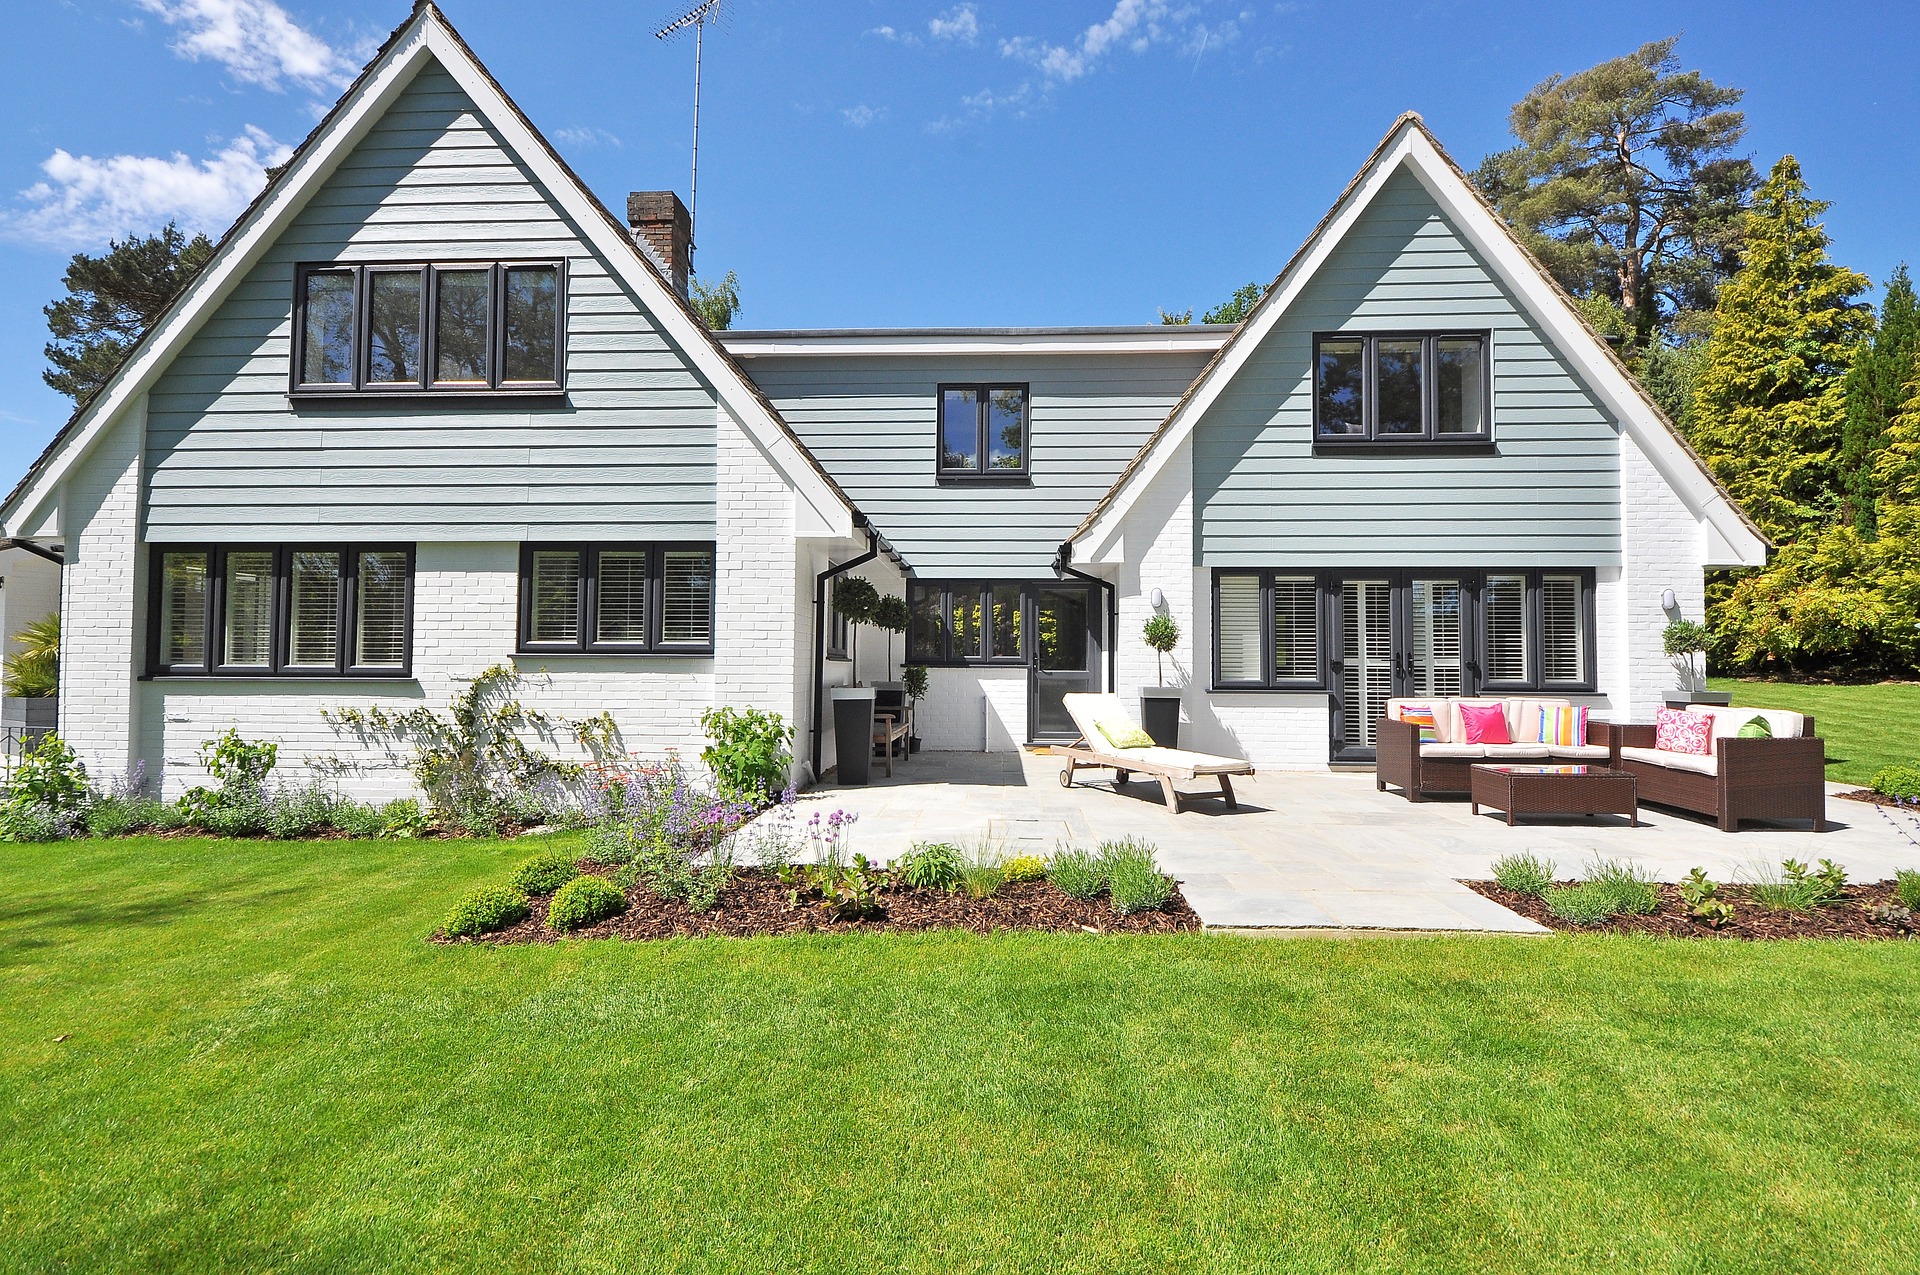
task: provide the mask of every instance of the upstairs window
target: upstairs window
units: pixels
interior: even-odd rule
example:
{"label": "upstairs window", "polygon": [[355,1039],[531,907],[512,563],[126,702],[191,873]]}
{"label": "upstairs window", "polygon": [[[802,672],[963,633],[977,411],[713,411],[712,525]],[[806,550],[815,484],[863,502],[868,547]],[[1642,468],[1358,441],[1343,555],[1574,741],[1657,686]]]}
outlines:
{"label": "upstairs window", "polygon": [[1316,443],[1324,446],[1438,443],[1485,443],[1491,440],[1491,400],[1487,333],[1390,334],[1340,333],[1318,335],[1314,342],[1314,422]]}
{"label": "upstairs window", "polygon": [[715,609],[715,550],[712,544],[524,545],[522,551],[518,650],[526,654],[710,654],[714,649]]}
{"label": "upstairs window", "polygon": [[937,471],[941,478],[974,478],[1019,477],[1028,474],[1029,394],[1026,385],[946,385],[939,388],[939,451]]}
{"label": "upstairs window", "polygon": [[517,262],[444,265],[414,263],[300,267],[296,286],[293,392],[301,396],[467,392],[558,392],[564,385],[564,262]]}

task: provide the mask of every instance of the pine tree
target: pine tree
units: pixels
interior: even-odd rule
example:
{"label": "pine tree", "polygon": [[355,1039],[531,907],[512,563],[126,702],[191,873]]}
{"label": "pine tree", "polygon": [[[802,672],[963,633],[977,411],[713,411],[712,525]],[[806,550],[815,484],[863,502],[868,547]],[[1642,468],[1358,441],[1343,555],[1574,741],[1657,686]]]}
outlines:
{"label": "pine tree", "polygon": [[1901,407],[1920,352],[1920,303],[1904,264],[1889,278],[1880,308],[1878,326],[1871,343],[1861,351],[1845,381],[1846,411],[1840,461],[1845,499],[1843,515],[1848,524],[1870,538],[1877,533],[1876,503],[1881,490],[1875,475],[1877,462],[1888,441],[1888,432]]}
{"label": "pine tree", "polygon": [[1904,400],[1889,423],[1874,461],[1873,478],[1877,496],[1877,521],[1884,518],[1892,506],[1920,506],[1920,352],[1910,356],[1906,380],[1903,386]]}
{"label": "pine tree", "polygon": [[1782,157],[1758,192],[1744,225],[1745,254],[1741,268],[1721,290],[1715,321],[1695,384],[1690,436],[1716,475],[1768,535],[1781,544],[1833,522],[1840,507],[1839,458],[1845,406],[1844,381],[1859,342],[1872,327],[1871,310],[1855,300],[1870,285],[1866,277],[1828,260],[1828,237],[1817,219],[1830,205],[1810,198],[1796,158]]}
{"label": "pine tree", "polygon": [[43,350],[51,366],[42,377],[53,388],[83,405],[115,371],[127,352],[213,254],[213,246],[203,234],[189,238],[170,221],[158,235],[112,242],[101,256],[74,255],[63,278],[69,295],[43,308],[54,340]]}

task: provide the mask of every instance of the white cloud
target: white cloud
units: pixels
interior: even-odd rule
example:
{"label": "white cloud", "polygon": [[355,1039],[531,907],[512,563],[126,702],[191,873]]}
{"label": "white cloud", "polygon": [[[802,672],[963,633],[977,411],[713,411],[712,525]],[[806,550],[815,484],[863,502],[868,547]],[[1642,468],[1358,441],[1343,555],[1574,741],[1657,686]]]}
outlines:
{"label": "white cloud", "polygon": [[26,207],[13,211],[0,211],[0,234],[17,241],[57,248],[91,248],[133,233],[151,233],[171,219],[190,232],[222,233],[265,183],[265,167],[284,163],[292,149],[254,126],[249,127],[207,160],[196,161],[179,151],[169,158],[123,155],[95,158],[57,149],[41,166],[46,178],[19,194]]}
{"label": "white cloud", "polygon": [[186,59],[220,62],[236,80],[280,91],[283,79],[313,91],[341,89],[358,74],[354,59],[300,26],[275,0],[135,0],[138,5],[180,31],[171,48]]}
{"label": "white cloud", "polygon": [[607,146],[618,149],[623,147],[623,141],[619,136],[603,128],[589,126],[557,129],[553,134],[555,140],[566,145],[582,149],[600,146]]}
{"label": "white cloud", "polygon": [[928,25],[930,35],[935,39],[950,40],[969,45],[977,43],[980,27],[975,7],[971,2],[957,6],[931,19]]}
{"label": "white cloud", "polygon": [[890,25],[884,25],[867,30],[866,34],[875,36],[888,41],[911,45],[917,45],[921,42],[913,32],[900,30]]}
{"label": "white cloud", "polygon": [[885,119],[887,112],[885,107],[876,108],[865,104],[860,104],[853,107],[844,109],[840,112],[851,127],[864,129],[872,123]]}
{"label": "white cloud", "polygon": [[1109,17],[1088,27],[1077,37],[1064,44],[1054,44],[1038,38],[1019,36],[1000,41],[1002,55],[1031,62],[1052,82],[1069,83],[1091,72],[1101,59],[1118,46],[1141,52],[1172,37],[1174,27],[1182,27],[1195,11],[1190,5],[1175,10],[1166,0],[1118,0]]}

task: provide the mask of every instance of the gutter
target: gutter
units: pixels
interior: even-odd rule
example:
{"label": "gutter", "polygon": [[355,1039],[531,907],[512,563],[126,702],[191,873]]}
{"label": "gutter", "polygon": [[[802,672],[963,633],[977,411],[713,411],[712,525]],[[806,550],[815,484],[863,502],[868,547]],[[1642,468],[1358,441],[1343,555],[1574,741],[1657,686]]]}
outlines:
{"label": "gutter", "polygon": [[822,763],[825,648],[827,591],[829,580],[876,559],[880,552],[880,538],[870,525],[864,525],[870,546],[865,553],[846,562],[817,573],[815,598],[813,719],[811,730],[811,782],[818,782]]}
{"label": "gutter", "polygon": [[0,551],[18,549],[42,558],[55,564],[64,566],[63,546],[49,548],[33,541],[12,537],[0,538]]}
{"label": "gutter", "polygon": [[1107,600],[1107,639],[1106,646],[1107,678],[1106,693],[1117,694],[1117,672],[1118,622],[1117,587],[1109,580],[1072,568],[1073,542],[1069,540],[1062,542],[1051,565],[1056,575],[1064,579],[1070,577],[1094,584],[1105,592]]}

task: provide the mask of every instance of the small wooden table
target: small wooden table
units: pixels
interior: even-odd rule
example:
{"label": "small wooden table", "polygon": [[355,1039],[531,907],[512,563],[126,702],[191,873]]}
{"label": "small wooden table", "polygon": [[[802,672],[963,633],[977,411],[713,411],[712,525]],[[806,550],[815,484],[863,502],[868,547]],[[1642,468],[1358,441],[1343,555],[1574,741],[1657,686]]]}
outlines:
{"label": "small wooden table", "polygon": [[1477,816],[1482,805],[1505,811],[1508,826],[1514,825],[1518,815],[1625,814],[1633,827],[1637,827],[1637,781],[1631,773],[1598,765],[1510,765],[1476,764],[1470,768],[1470,788],[1473,813]]}

